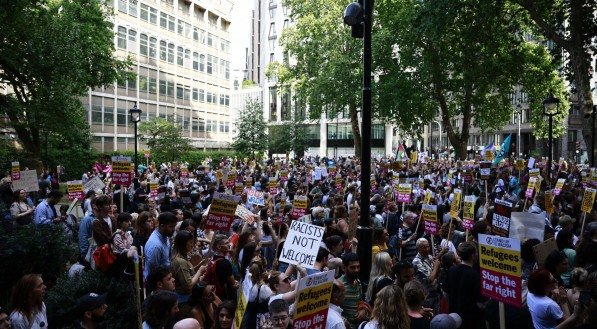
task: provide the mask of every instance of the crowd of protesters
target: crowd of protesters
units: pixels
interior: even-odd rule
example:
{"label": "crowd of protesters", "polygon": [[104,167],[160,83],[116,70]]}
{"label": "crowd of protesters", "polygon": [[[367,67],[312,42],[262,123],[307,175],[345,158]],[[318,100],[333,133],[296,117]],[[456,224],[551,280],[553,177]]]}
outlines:
{"label": "crowd of protesters", "polygon": [[[82,177],[87,181],[97,174],[107,185],[100,191],[88,191],[82,205],[83,217],[79,218],[55,209],[63,194],[49,186],[42,201],[35,204],[24,190],[11,191],[12,199],[3,198],[13,227],[59,226],[78,245],[79,261],[70,268],[69,275],[75,277],[82,271],[97,269],[91,256],[96,248],[108,244],[116,259],[105,275],[134,278],[133,260],[140,255],[142,260],[141,278],[146,297],[142,304],[144,328],[231,328],[235,316],[239,289],[246,277],[252,286],[242,321],[242,328],[291,328],[299,277],[327,270],[336,271],[325,328],[499,328],[498,302],[482,296],[479,271],[478,234],[491,234],[495,199],[512,201],[513,210],[538,214],[543,218],[544,239],[555,238],[557,246],[539,267],[532,248],[541,242],[537,239],[522,240],[523,307],[506,306],[505,319],[507,328],[597,328],[597,218],[594,204],[590,212],[583,214],[580,209],[583,193],[592,183],[590,169],[561,162],[553,165],[552,177],[547,177],[544,162],[537,161],[544,178],[531,198],[524,197],[530,175],[527,166],[518,171],[512,159],[492,167],[489,179],[480,179],[479,161],[421,160],[413,162],[382,158],[372,161],[372,178],[361,178],[359,159],[306,157],[295,161],[244,161],[229,159],[207,162],[201,165],[176,163],[145,167],[127,188],[110,184],[110,172],[96,166]],[[294,220],[292,205],[297,196],[308,197],[308,221],[325,229],[313,270],[279,261],[290,223]],[[33,274],[24,276],[14,287],[9,312],[0,308],[0,328],[33,328],[48,327],[44,299],[45,288],[42,277]],[[216,192],[241,195],[240,205],[253,215],[236,217],[229,231],[215,231],[204,228],[204,220]],[[369,212],[373,231],[372,263],[369,282],[360,282],[361,266],[354,229],[360,212]],[[103,296],[90,292],[77,300],[78,328],[96,328],[110,309]],[[450,214],[455,188],[475,197],[474,224],[468,232],[462,225],[462,206],[457,217]],[[438,236],[433,237],[422,230],[422,203],[436,204],[440,228]],[[396,203],[393,186],[401,181],[413,184],[409,203]],[[370,209],[360,209],[360,179],[371,179]],[[550,201],[554,210],[546,209],[546,192],[553,189],[558,178],[566,180],[561,192]],[[264,191],[264,205],[253,204],[246,199],[249,190]],[[236,171],[235,183],[242,183],[242,188],[227,184],[225,178],[232,171]],[[270,178],[275,178],[276,186],[272,188]]]}

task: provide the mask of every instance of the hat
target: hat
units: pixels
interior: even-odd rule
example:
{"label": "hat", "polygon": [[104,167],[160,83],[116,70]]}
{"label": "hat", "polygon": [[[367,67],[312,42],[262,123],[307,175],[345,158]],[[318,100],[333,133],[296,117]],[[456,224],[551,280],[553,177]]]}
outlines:
{"label": "hat", "polygon": [[430,329],[454,329],[459,328],[462,323],[461,317],[456,313],[452,313],[448,314],[438,314],[431,320],[430,325]]}
{"label": "hat", "polygon": [[81,313],[93,310],[105,304],[107,293],[100,295],[93,293],[89,293],[84,295],[78,299],[76,305],[76,309]]}
{"label": "hat", "polygon": [[568,226],[577,221],[575,220],[577,219],[572,218],[568,215],[564,215],[559,218],[558,224],[562,227]]}
{"label": "hat", "polygon": [[587,232],[589,232],[591,234],[597,233],[597,222],[592,222],[587,225]]}

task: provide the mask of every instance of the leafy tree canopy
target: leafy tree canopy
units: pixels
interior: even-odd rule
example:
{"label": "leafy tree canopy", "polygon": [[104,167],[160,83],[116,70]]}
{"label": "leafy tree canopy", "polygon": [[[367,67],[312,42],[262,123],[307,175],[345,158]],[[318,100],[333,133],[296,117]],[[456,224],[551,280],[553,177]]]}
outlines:
{"label": "leafy tree canopy", "polygon": [[263,118],[262,103],[254,100],[248,100],[243,108],[240,112],[236,125],[238,133],[232,144],[233,149],[242,156],[249,157],[255,157],[255,155],[264,153],[267,149],[267,144],[268,140],[267,133],[267,125]]}
{"label": "leafy tree canopy", "polygon": [[180,156],[190,151],[192,148],[188,139],[182,136],[181,128],[171,121],[158,117],[156,117],[150,121],[139,123],[139,132],[141,140],[146,143],[150,149],[153,156],[164,161],[172,161],[179,160]]}

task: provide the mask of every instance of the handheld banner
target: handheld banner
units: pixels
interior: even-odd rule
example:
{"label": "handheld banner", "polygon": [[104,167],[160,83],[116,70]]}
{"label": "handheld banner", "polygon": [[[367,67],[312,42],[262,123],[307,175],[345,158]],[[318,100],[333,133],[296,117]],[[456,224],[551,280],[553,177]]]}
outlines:
{"label": "handheld banner", "polygon": [[530,177],[529,180],[526,191],[525,192],[525,198],[529,199],[533,197],[533,193],[535,189],[535,186],[537,182],[537,177]]}
{"label": "handheld banner", "polygon": [[243,193],[245,185],[241,182],[236,182],[234,188],[234,194],[237,195],[241,195]]}
{"label": "handheld banner", "polygon": [[277,180],[275,177],[270,177],[268,183],[269,194],[272,195],[272,196],[277,194],[277,189],[278,185]]}
{"label": "handheld banner", "polygon": [[226,188],[233,189],[235,186],[237,176],[237,172],[234,170],[230,170],[232,171],[228,172],[226,183]]}
{"label": "handheld banner", "polygon": [[254,190],[248,190],[247,193],[247,202],[256,205],[265,206],[264,195],[264,194],[265,193]]}
{"label": "handheld banner", "polygon": [[325,272],[317,273],[300,279],[298,286],[298,292],[295,304],[296,310],[293,319],[293,329],[314,328],[326,328],[328,309],[331,298],[335,271],[331,270]]}
{"label": "handheld banner", "polygon": [[400,202],[407,203],[411,202],[411,193],[412,185],[407,183],[405,184],[400,184],[398,185],[397,202]]}
{"label": "handheld banner", "polygon": [[480,178],[483,180],[488,180],[490,176],[491,170],[491,162],[489,161],[483,161],[481,162],[480,163]]}
{"label": "handheld banner", "polygon": [[468,195],[470,196],[465,196],[464,202],[463,217],[463,223],[462,223],[464,228],[469,230],[472,229],[474,222],[474,217],[475,196],[473,195]]}
{"label": "handheld banner", "polygon": [[533,168],[535,169],[530,169],[529,172],[529,177],[538,177],[540,174],[540,169],[538,168]]}
{"label": "handheld banner", "polygon": [[585,188],[581,206],[581,211],[586,213],[590,213],[593,207],[595,200],[596,194],[596,190],[592,188]]}
{"label": "handheld banner", "polygon": [[457,218],[459,214],[461,197],[462,193],[460,189],[455,189],[454,191],[453,198],[450,209],[450,216],[453,218]]}
{"label": "handheld banner", "polygon": [[342,190],[342,176],[339,174],[338,173],[335,177],[335,181],[336,189],[340,190],[341,188]]}
{"label": "handheld banner", "polygon": [[515,239],[479,234],[479,261],[481,273],[481,285],[482,295],[518,307],[522,307],[522,290],[521,269],[522,265],[520,241]]}
{"label": "handheld banner", "polygon": [[422,204],[422,211],[424,223],[424,229],[425,233],[435,235],[439,234],[439,230],[437,218],[437,205]]}
{"label": "handheld banner", "polygon": [[520,171],[524,170],[525,166],[525,162],[524,159],[516,159],[515,164],[516,169]]}
{"label": "handheld banner", "polygon": [[83,187],[84,192],[86,193],[91,190],[95,191],[100,190],[102,190],[105,186],[104,182],[103,182],[99,176],[95,176],[87,182]]}
{"label": "handheld banner", "polygon": [[155,198],[157,197],[159,188],[159,182],[151,182],[149,183],[150,191],[150,197]]}
{"label": "handheld banner", "polygon": [[68,199],[72,201],[73,200],[83,200],[84,198],[83,185],[81,180],[77,180],[79,181],[68,181],[67,183],[67,187]]}
{"label": "handheld banner", "polygon": [[547,190],[546,192],[545,190],[545,209],[548,214],[553,214],[554,210],[553,197],[553,193],[551,190]]}
{"label": "handheld banner", "polygon": [[492,222],[493,233],[498,236],[505,237],[509,236],[512,208],[512,203],[510,202],[498,199],[495,199],[494,208],[494,212]]}
{"label": "handheld banner", "polygon": [[240,197],[219,193],[215,193],[211,202],[207,216],[204,223],[204,228],[217,230],[228,231],[234,219],[237,206],[240,200]]}
{"label": "handheld banner", "polygon": [[307,196],[301,195],[303,196],[295,196],[294,200],[293,201],[292,218],[294,219],[298,219],[300,217],[304,216],[307,212],[308,200]]}
{"label": "handheld banner", "polygon": [[24,170],[20,172],[20,180],[12,181],[13,191],[18,189],[22,189],[28,192],[39,192],[39,185],[36,170]]}
{"label": "handheld banner", "polygon": [[313,269],[325,228],[302,222],[297,220],[293,220],[290,225],[288,235],[280,256],[279,261],[288,263],[293,265],[300,264],[304,267],[309,269]]}
{"label": "handheld banner", "polygon": [[555,196],[559,195],[565,183],[565,179],[563,178],[559,179],[558,179],[555,186],[554,191],[553,190]]}
{"label": "handheld banner", "polygon": [[286,170],[282,170],[279,172],[280,176],[280,181],[285,183],[286,182],[288,181],[288,171]]}
{"label": "handheld banner", "polygon": [[19,180],[20,178],[20,165],[18,161],[11,163],[11,180]]}
{"label": "handheld banner", "polygon": [[111,158],[112,164],[112,184],[118,184],[122,186],[126,186],[130,185],[132,181],[131,164],[131,157],[121,156],[114,156]]}

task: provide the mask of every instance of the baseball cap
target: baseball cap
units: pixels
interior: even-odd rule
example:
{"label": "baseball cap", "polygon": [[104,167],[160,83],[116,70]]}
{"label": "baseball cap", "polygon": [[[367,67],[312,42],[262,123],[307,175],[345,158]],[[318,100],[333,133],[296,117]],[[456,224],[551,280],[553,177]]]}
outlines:
{"label": "baseball cap", "polygon": [[562,227],[570,225],[576,221],[576,219],[572,218],[568,215],[563,215],[565,216],[560,217],[558,223]]}
{"label": "baseball cap", "polygon": [[448,314],[438,314],[431,320],[430,325],[430,329],[455,329],[459,328],[462,323],[461,317],[456,313],[452,313]]}
{"label": "baseball cap", "polygon": [[81,313],[93,310],[105,304],[107,293],[100,295],[93,293],[89,293],[80,297],[77,301],[76,306],[77,310]]}
{"label": "baseball cap", "polygon": [[597,222],[592,222],[587,225],[587,231],[591,234],[597,233]]}

